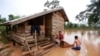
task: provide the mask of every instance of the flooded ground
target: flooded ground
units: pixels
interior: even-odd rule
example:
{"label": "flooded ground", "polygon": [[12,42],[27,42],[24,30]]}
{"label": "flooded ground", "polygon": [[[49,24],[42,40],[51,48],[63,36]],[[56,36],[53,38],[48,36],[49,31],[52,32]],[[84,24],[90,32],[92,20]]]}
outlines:
{"label": "flooded ground", "polygon": [[[22,56],[22,53],[20,48],[18,47],[20,46],[13,46],[13,44],[11,42],[7,44],[4,44],[0,42],[0,48],[3,48],[8,46],[8,48],[3,49],[5,50],[0,51],[0,56],[18,56]],[[2,54],[3,54],[4,55],[2,55]]]}
{"label": "flooded ground", "polygon": [[64,37],[64,41],[70,44],[73,44],[74,38],[75,35],[79,36],[79,38],[81,41],[81,50],[80,51],[72,50],[71,47],[67,48],[63,48],[59,47],[59,46],[48,53],[43,56],[100,56],[100,35],[97,35],[99,34],[95,31],[80,31],[82,32],[78,31],[74,31],[72,32],[66,31]]}
{"label": "flooded ground", "polygon": [[[99,34],[95,31],[66,31],[64,37],[64,41],[70,44],[73,44],[74,40],[74,36],[77,35],[81,41],[81,50],[79,51],[72,50],[71,47],[66,48],[62,48],[58,46],[43,56],[100,56],[100,35],[97,35]],[[13,44],[9,45],[13,47],[10,48],[14,51],[12,51],[11,56],[22,56],[21,53],[22,55],[21,49],[20,51],[19,47],[16,46],[16,47],[13,46],[11,45]],[[3,44],[0,44],[0,46],[3,46]]]}

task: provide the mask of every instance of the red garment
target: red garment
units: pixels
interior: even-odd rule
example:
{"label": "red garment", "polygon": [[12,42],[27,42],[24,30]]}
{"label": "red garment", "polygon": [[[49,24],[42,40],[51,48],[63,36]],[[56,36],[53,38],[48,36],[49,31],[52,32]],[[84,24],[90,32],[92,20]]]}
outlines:
{"label": "red garment", "polygon": [[64,38],[63,35],[64,34],[58,34],[58,39],[61,40]]}

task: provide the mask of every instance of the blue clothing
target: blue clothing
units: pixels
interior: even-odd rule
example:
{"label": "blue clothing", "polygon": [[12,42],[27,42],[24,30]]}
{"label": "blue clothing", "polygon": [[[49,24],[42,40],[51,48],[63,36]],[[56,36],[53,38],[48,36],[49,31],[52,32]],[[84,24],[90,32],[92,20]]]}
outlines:
{"label": "blue clothing", "polygon": [[40,34],[40,26],[38,25],[35,26],[36,31],[38,34],[39,36]]}
{"label": "blue clothing", "polygon": [[71,48],[75,50],[80,50],[82,48],[80,46],[76,46],[76,47]]}
{"label": "blue clothing", "polygon": [[38,25],[31,25],[31,36],[35,31],[35,29],[38,34],[39,36],[40,34],[40,26]]}
{"label": "blue clothing", "polygon": [[35,25],[31,25],[31,34],[32,36],[35,31]]}

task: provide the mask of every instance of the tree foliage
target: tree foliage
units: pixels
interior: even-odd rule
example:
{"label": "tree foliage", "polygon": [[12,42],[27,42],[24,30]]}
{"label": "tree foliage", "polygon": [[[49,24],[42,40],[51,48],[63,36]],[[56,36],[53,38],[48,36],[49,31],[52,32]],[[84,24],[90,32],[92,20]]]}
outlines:
{"label": "tree foliage", "polygon": [[[20,16],[15,16],[12,14],[10,14],[9,16],[8,14],[9,20],[12,20],[20,18]],[[0,36],[3,35],[2,32],[5,31],[5,26],[0,26]],[[1,24],[7,21],[6,18],[1,17],[1,14],[0,17],[0,24]]]}
{"label": "tree foliage", "polygon": [[88,22],[88,25],[94,25],[98,23],[99,21],[100,23],[100,0],[91,0],[91,4],[87,6],[87,9],[79,13],[80,14],[75,17],[80,21],[86,20],[87,18]]}
{"label": "tree foliage", "polygon": [[65,29],[88,29],[90,27],[84,24],[79,24],[68,22],[70,23],[65,24]]}
{"label": "tree foliage", "polygon": [[66,24],[65,23],[65,28],[73,28],[73,24],[70,22]]}
{"label": "tree foliage", "polygon": [[1,14],[0,17],[0,23],[2,23],[6,22],[6,18],[1,17]]}
{"label": "tree foliage", "polygon": [[8,15],[9,19],[9,21],[12,20],[20,18],[20,16],[14,16],[13,14],[9,14],[11,15]]}
{"label": "tree foliage", "polygon": [[51,2],[47,0],[44,5],[44,7],[46,7],[52,9],[59,7],[59,1],[57,0],[52,0]]}
{"label": "tree foliage", "polygon": [[73,28],[71,29],[75,28],[78,28],[79,26],[79,25],[74,23],[68,22],[70,23],[65,24],[65,28]]}

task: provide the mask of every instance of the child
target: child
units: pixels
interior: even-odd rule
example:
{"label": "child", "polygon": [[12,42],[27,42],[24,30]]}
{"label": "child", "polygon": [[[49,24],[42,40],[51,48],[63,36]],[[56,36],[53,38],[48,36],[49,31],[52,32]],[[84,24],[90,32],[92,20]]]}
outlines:
{"label": "child", "polygon": [[80,44],[81,46],[81,42],[78,40],[78,36],[75,36],[75,40],[73,45],[75,46],[71,49],[78,50],[80,50],[81,49]]}

